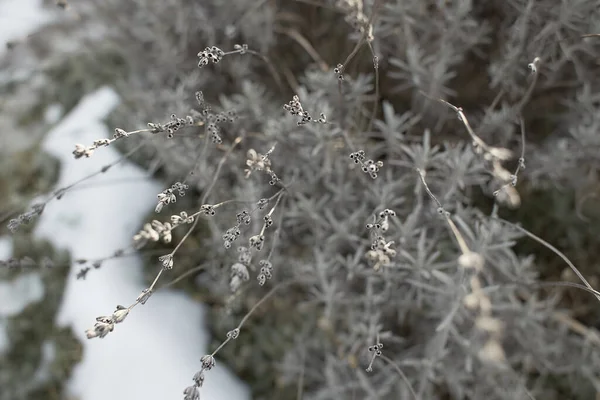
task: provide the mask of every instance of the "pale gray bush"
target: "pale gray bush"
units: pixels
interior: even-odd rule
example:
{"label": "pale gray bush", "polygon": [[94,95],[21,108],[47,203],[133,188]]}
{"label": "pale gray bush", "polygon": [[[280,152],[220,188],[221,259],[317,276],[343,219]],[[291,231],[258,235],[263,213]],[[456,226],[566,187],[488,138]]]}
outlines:
{"label": "pale gray bush", "polygon": [[[128,2],[100,1],[87,18],[110,29],[97,45],[109,43],[125,56],[130,73],[116,84],[125,102],[111,122],[128,132],[177,116],[192,115],[195,125],[179,129],[170,140],[162,133],[133,135],[118,141],[129,149],[143,143],[138,160],[155,160],[167,187],[177,181],[188,184],[194,201],[185,205],[190,216],[202,205],[241,200],[216,207],[196,241],[205,271],[196,277],[197,289],[222,299],[215,330],[228,333],[223,349],[206,356],[194,381],[199,387],[220,353],[251,380],[257,398],[293,398],[296,384],[305,399],[529,399],[590,399],[600,388],[600,341],[593,326],[598,315],[590,293],[539,286],[555,277],[544,265],[559,263],[549,262],[542,247],[519,249],[523,232],[497,219],[498,206],[503,217],[513,216],[495,190],[511,190],[529,218],[521,222],[532,230],[539,226],[532,189],[554,191],[557,187],[576,192],[597,184],[598,110],[598,40],[580,36],[598,31],[599,10],[593,1],[408,1],[364,2],[364,14],[341,7],[362,2],[244,1],[229,2],[172,0]],[[524,145],[526,169],[519,170],[517,191],[491,167],[499,158],[480,146],[475,150],[463,121],[440,98],[460,108],[481,140],[497,150],[507,148],[517,155],[503,165],[511,175]],[[342,83],[333,68],[344,61],[362,35],[346,22],[368,22],[374,8],[372,49],[379,59],[377,71],[366,44],[344,68]],[[365,226],[377,223],[384,208],[396,211],[383,235],[388,261],[370,264],[373,238]],[[190,110],[202,111],[193,94],[200,89],[214,114],[236,111],[236,119],[218,124],[222,145],[210,144],[209,121]],[[213,45],[227,53],[246,43],[250,52],[232,54],[198,69],[196,53]],[[266,294],[271,326],[249,325],[257,309],[251,308]],[[373,180],[348,155],[359,150],[381,168]],[[314,120],[307,123],[283,108],[295,95]],[[576,209],[560,225],[566,236],[592,235],[574,223]],[[241,231],[229,250],[223,247],[223,236],[232,227]],[[168,204],[153,218],[168,223],[170,214],[179,214]],[[431,201],[415,169],[419,168],[440,204]],[[250,223],[235,225],[237,212],[252,210]],[[273,226],[262,228],[276,198],[281,198],[271,215]],[[253,247],[251,259],[234,251],[239,246]],[[594,254],[594,238],[576,242]],[[368,347],[382,343],[381,354],[371,359]],[[179,259],[175,253],[172,270],[165,272],[176,278]],[[263,210],[255,205],[261,198],[272,198]],[[537,75],[526,67],[538,56]],[[519,119],[524,119],[526,144],[520,135]],[[470,256],[476,254],[485,262],[481,270]],[[196,388],[186,388],[186,398],[196,398]],[[457,237],[463,237],[469,253],[457,245]],[[245,168],[266,162],[247,176]],[[570,238],[560,247],[569,254]],[[484,313],[483,301],[489,301],[489,315]],[[575,315],[575,304],[584,308]]]}

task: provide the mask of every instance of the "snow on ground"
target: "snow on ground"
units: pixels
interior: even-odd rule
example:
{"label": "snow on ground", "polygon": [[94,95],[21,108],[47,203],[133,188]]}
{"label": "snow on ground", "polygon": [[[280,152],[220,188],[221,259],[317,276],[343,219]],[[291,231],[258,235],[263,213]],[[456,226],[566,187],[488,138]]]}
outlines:
{"label": "snow on ground", "polygon": [[[199,358],[207,352],[208,335],[203,321],[204,313],[202,306],[182,294],[167,290],[155,293],[146,304],[135,307],[123,323],[119,324],[106,338],[87,340],[85,330],[92,327],[96,317],[111,314],[117,305],[130,305],[145,287],[142,283],[141,261],[136,256],[107,261],[100,269],[92,269],[85,280],[76,280],[78,265],[72,268],[58,319],[58,324],[72,326],[76,334],[84,343],[84,359],[76,369],[69,386],[71,391],[82,400],[105,400],[108,392],[112,400],[144,399],[149,400],[183,399],[182,390],[192,383],[192,377],[200,366]],[[69,249],[73,259],[102,257],[110,255],[116,250],[127,246],[146,215],[154,208],[157,194],[163,189],[158,183],[151,180],[142,169],[125,162],[94,178],[90,187],[69,192],[60,200],[48,204],[36,228],[36,235],[50,240],[56,247]],[[60,159],[62,166],[58,187],[62,187],[94,172],[117,159],[120,155],[110,147],[98,149],[91,158],[75,160],[71,153],[76,143],[88,145],[97,139],[108,137],[108,129],[99,121],[118,105],[118,98],[112,89],[103,88],[88,96],[47,135],[44,146],[47,151]],[[233,400],[250,398],[247,388],[217,363],[217,368],[206,373],[206,382],[200,393],[203,400]],[[165,275],[165,282],[177,276],[177,268]],[[110,181],[131,180],[127,185],[110,185]]]}

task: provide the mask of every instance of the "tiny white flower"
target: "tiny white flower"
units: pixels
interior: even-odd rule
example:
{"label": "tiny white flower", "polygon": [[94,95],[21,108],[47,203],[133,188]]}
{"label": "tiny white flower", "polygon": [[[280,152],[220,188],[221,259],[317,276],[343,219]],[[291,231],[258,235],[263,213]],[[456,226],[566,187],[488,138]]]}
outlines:
{"label": "tiny white flower", "polygon": [[211,355],[204,355],[201,359],[202,367],[203,369],[208,370],[212,369],[215,365],[216,363],[214,357]]}
{"label": "tiny white flower", "polygon": [[173,256],[171,254],[167,254],[159,257],[159,261],[161,261],[163,268],[168,269],[172,269],[174,264],[173,260]]}
{"label": "tiny white flower", "polygon": [[247,267],[243,264],[238,262],[234,264],[233,264],[231,268],[231,275],[234,276],[239,276],[241,279],[245,281],[249,280],[249,273]]}
{"label": "tiny white flower", "polygon": [[136,298],[136,302],[141,304],[144,305],[150,297],[152,295],[152,291],[148,289],[144,289],[140,295]]}
{"label": "tiny white flower", "polygon": [[112,315],[112,320],[116,323],[120,323],[126,318],[129,313],[129,308],[125,308],[125,307],[118,305],[115,312]]}
{"label": "tiny white flower", "polygon": [[200,395],[197,387],[195,386],[190,386],[185,389],[183,393],[184,395],[184,400],[198,400],[200,399]]}

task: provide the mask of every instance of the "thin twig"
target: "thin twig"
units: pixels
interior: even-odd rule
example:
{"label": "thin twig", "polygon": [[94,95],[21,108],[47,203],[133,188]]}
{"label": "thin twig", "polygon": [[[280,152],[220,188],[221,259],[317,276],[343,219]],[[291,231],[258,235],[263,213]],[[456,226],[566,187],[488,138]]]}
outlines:
{"label": "thin twig", "polygon": [[526,229],[520,226],[513,223],[497,217],[491,217],[491,218],[516,229],[523,233],[552,251],[562,259],[571,269],[585,285],[588,289],[592,290],[596,298],[600,301],[600,294],[596,291],[593,288],[585,278],[579,271],[566,255],[565,255],[559,250],[555,247],[543,239],[537,236]]}

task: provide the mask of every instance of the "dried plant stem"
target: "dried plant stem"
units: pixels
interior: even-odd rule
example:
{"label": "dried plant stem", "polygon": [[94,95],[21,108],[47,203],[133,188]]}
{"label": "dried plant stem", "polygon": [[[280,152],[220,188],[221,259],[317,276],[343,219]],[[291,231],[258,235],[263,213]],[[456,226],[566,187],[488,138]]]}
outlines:
{"label": "dried plant stem", "polygon": [[364,42],[368,40],[367,38],[369,34],[369,29],[372,29],[372,25],[376,17],[380,7],[382,3],[382,0],[376,0],[372,8],[372,12],[366,27],[360,39],[355,46],[351,53],[350,53],[342,64],[345,69],[347,65],[353,58],[357,53]]}
{"label": "dried plant stem", "polygon": [[379,102],[380,92],[380,85],[379,62],[374,50],[372,44],[368,42],[369,48],[373,57],[373,64],[375,76],[375,96],[373,105],[373,109],[367,127],[366,132],[370,133],[374,122],[377,116]]}
{"label": "dried plant stem", "polygon": [[[244,138],[240,136],[235,139],[227,152],[224,154],[219,162],[213,177],[212,181],[208,187],[204,192],[202,199],[200,203],[204,205],[214,186],[220,174],[220,172],[224,164],[228,157],[237,146]],[[182,245],[184,242],[195,229],[200,219],[196,217],[190,228],[186,233],[182,239],[176,246],[170,254],[173,257],[177,251]]]}
{"label": "dried plant stem", "polygon": [[[249,310],[236,327],[235,329],[239,331],[254,312],[265,302],[274,294],[281,289],[285,288],[294,284],[302,282],[305,279],[294,279],[282,282],[281,282],[275,286],[268,292]],[[228,337],[210,354],[213,358],[229,341],[234,340],[230,337]]]}
{"label": "dried plant stem", "polygon": [[284,34],[288,36],[298,43],[315,62],[318,65],[320,70],[324,72],[330,68],[327,64],[307,39],[303,36],[297,30],[293,29],[289,29],[278,27],[274,29],[276,32]]}
{"label": "dried plant stem", "polygon": [[516,229],[523,233],[552,251],[562,259],[585,285],[589,289],[593,291],[596,298],[600,301],[600,296],[593,288],[585,278],[575,266],[564,253],[563,253],[555,247],[543,239],[537,236],[526,229],[520,226],[513,223],[497,217],[491,217],[491,218]]}
{"label": "dried plant stem", "polygon": [[430,197],[437,205],[439,210],[444,217],[454,236],[456,240],[463,255],[467,255],[471,253],[470,249],[468,247],[464,238],[450,217],[450,213],[446,212],[442,205],[435,195],[433,194],[425,180],[424,173],[418,168],[415,169],[419,175],[421,181],[427,193]]}
{"label": "dried plant stem", "polygon": [[382,354],[382,355],[378,356],[381,358],[394,368],[394,369],[405,383],[410,392],[415,400],[418,400],[419,398],[413,388],[410,382],[406,376],[397,364],[392,360],[388,357]]}

